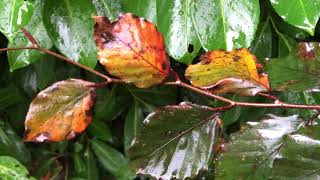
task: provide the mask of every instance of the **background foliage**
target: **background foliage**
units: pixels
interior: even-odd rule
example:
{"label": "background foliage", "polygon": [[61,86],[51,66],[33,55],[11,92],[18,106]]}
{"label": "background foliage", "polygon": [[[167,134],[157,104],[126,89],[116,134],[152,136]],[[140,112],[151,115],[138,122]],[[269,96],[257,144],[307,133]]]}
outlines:
{"label": "background foliage", "polygon": [[[283,92],[275,92],[278,97],[287,102],[305,104],[320,104],[319,93],[307,89],[319,87],[317,61],[311,76],[309,71],[297,71],[293,69],[301,64],[295,55],[297,43],[301,41],[313,41],[315,47],[319,46],[320,36],[320,26],[318,22],[320,15],[320,0],[238,0],[187,0],[183,1],[161,0],[68,0],[64,1],[40,0],[1,0],[0,5],[0,47],[23,47],[32,45],[19,30],[22,26],[34,36],[40,46],[63,54],[87,66],[103,72],[101,65],[97,64],[97,55],[93,37],[93,22],[90,18],[95,15],[104,15],[115,21],[120,13],[131,12],[156,24],[159,30],[163,34],[172,67],[182,75],[187,64],[195,63],[203,52],[214,49],[248,48],[266,68],[270,76],[271,85],[277,90],[287,90]],[[113,85],[106,88],[98,89],[93,121],[86,132],[71,141],[42,144],[22,142],[25,116],[30,103],[37,93],[54,82],[71,78],[78,78],[96,82],[103,80],[83,70],[37,51],[24,50],[0,53],[0,175],[4,174],[10,177],[28,177],[26,167],[31,175],[36,178],[95,179],[133,179],[136,175],[127,165],[131,164],[138,165],[149,160],[145,155],[150,149],[141,144],[130,149],[132,140],[138,140],[147,144],[167,142],[173,137],[169,133],[183,131],[196,123],[190,114],[202,121],[209,116],[203,107],[191,105],[192,109],[178,109],[172,111],[169,107],[158,110],[156,114],[149,115],[150,124],[143,123],[146,116],[162,106],[179,104],[182,100],[201,105],[214,107],[222,104],[189,91],[172,87],[155,87],[148,89],[139,89],[130,85]],[[266,178],[272,177],[278,179],[291,177],[312,178],[319,177],[320,145],[319,125],[302,127],[303,120],[310,119],[315,113],[310,110],[299,110],[248,108],[237,107],[222,114],[223,127],[222,134],[227,142],[225,152],[217,155],[210,147],[218,142],[215,121],[208,121],[198,129],[194,129],[190,135],[181,137],[157,154],[157,163],[149,163],[143,173],[154,177],[171,178],[178,178],[202,176],[210,179],[213,175],[217,179]],[[260,97],[242,97],[234,95],[228,97],[239,101],[270,102]],[[294,78],[305,79],[302,83],[298,83],[293,86],[283,86],[282,83]],[[156,172],[167,168],[172,173],[160,174]],[[158,123],[157,119],[173,120],[165,123]],[[129,161],[129,153],[137,159]],[[214,128],[214,131],[205,131],[206,127]],[[206,157],[206,161],[200,161],[202,155]],[[288,168],[292,172],[289,177],[287,173]],[[156,130],[166,130],[167,134]],[[264,117],[268,113],[276,114]],[[173,158],[163,157],[168,154]],[[11,172],[4,172],[7,167]],[[193,168],[187,167],[193,163]],[[201,151],[204,146],[207,150]]]}

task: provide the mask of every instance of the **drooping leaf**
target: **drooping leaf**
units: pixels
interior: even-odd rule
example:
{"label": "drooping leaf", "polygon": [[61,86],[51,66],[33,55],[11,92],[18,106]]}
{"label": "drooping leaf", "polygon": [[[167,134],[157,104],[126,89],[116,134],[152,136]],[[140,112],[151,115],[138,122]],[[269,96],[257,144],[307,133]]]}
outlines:
{"label": "drooping leaf", "polygon": [[198,175],[200,170],[207,171],[214,155],[214,146],[217,145],[219,137],[219,121],[218,114],[215,114],[206,107],[185,103],[181,103],[180,105],[166,106],[150,114],[143,122],[143,127],[137,138],[135,138],[129,152],[131,167],[135,169],[137,173],[150,176],[159,179],[179,179],[192,178]]}
{"label": "drooping leaf", "polygon": [[225,152],[221,154],[216,161],[216,172],[215,179],[269,179],[273,162],[276,156],[277,152],[283,141],[282,137],[297,130],[303,122],[295,116],[283,117],[278,117],[270,114],[270,117],[260,122],[248,122],[246,127],[243,127],[241,131],[231,136],[231,141],[225,145]]}
{"label": "drooping leaf", "polygon": [[157,24],[157,0],[134,0],[136,1],[128,0],[119,0],[119,1],[122,5],[124,12],[129,12],[141,17],[142,17],[155,24]]}
{"label": "drooping leaf", "polygon": [[110,74],[132,83],[138,87],[143,88],[147,88],[161,83],[169,75],[170,63],[165,51],[163,38],[156,28],[155,25],[143,19],[129,13],[120,16],[118,21],[111,24],[107,18],[102,16],[94,17],[96,23],[94,35],[98,51],[98,57],[100,62]]}
{"label": "drooping leaf", "polygon": [[259,22],[260,8],[259,4],[259,0],[236,0],[238,1],[230,0],[199,0],[195,1],[192,1],[191,5],[192,7],[192,11],[191,15],[193,19],[193,23],[203,48],[207,51],[214,49],[219,49],[230,50],[234,49],[239,48],[249,47],[253,39]]}
{"label": "drooping leaf", "polygon": [[97,12],[97,15],[101,16],[105,16],[109,18],[110,21],[115,21],[118,17],[119,15],[122,11],[122,7],[118,0],[92,0],[93,3],[96,8]]}
{"label": "drooping leaf", "polygon": [[284,142],[274,161],[271,175],[271,179],[318,179],[320,176],[320,125],[318,124],[314,126],[305,127],[301,128],[297,132],[293,134],[289,134],[285,137]]}
{"label": "drooping leaf", "polygon": [[0,176],[2,179],[9,180],[23,179],[24,180],[35,180],[35,178],[29,176],[29,173],[26,167],[23,166],[20,162],[13,158],[8,156],[0,156]]}
{"label": "drooping leaf", "polygon": [[25,141],[43,142],[46,141],[60,141],[73,138],[78,134],[84,131],[90,123],[92,118],[90,112],[94,102],[94,88],[90,87],[93,83],[77,79],[70,79],[58,82],[40,92],[31,104],[25,121]]}
{"label": "drooping leaf", "polygon": [[289,23],[306,31],[311,35],[313,36],[316,25],[320,17],[320,1],[316,0],[271,0],[272,5],[273,7],[276,11],[283,19]]}
{"label": "drooping leaf", "polygon": [[47,31],[53,42],[59,51],[68,57],[82,64],[92,68],[95,67],[97,60],[97,51],[93,39],[93,23],[91,20],[91,16],[96,15],[96,11],[95,8],[90,0],[72,0],[58,1],[46,0],[43,7],[43,22]]}
{"label": "drooping leaf", "polygon": [[247,49],[237,49],[239,50],[228,51],[224,51],[220,50],[216,51],[211,51],[205,54],[200,57],[200,62],[194,65],[190,65],[187,69],[185,73],[186,78],[190,81],[192,85],[206,89],[214,93],[235,93],[243,95],[253,96],[259,92],[268,91],[269,89],[268,77],[264,74],[258,74],[257,69],[261,65],[256,62],[256,57],[250,53]]}
{"label": "drooping leaf", "polygon": [[173,58],[178,61],[186,64],[190,64],[197,55],[201,47],[199,40],[192,23],[191,15],[191,0],[181,1],[161,0],[157,2],[157,15],[159,20],[157,24],[159,31],[163,33],[165,41],[168,54]]}
{"label": "drooping leaf", "polygon": [[[53,45],[52,41],[48,35],[46,30],[43,24],[42,15],[43,0],[39,1],[36,1],[35,5],[35,9],[30,21],[29,22],[25,27],[25,28],[34,38],[39,45],[39,46],[43,48],[50,49]],[[28,65],[39,60],[42,60],[45,56],[46,55],[42,52],[34,50],[22,50],[20,51],[8,51],[8,59],[11,71]],[[21,32],[20,32],[15,36],[14,36],[10,42],[9,41],[8,47],[25,47],[32,46],[32,44],[25,35]]]}
{"label": "drooping leaf", "polygon": [[10,41],[20,29],[22,27],[26,25],[29,21],[30,20],[33,13],[34,6],[32,2],[31,1],[19,0],[1,0],[0,5],[0,32],[2,32],[8,39]]}
{"label": "drooping leaf", "polygon": [[280,91],[302,91],[316,87],[320,84],[318,79],[320,75],[319,69],[320,65],[320,48],[319,43],[299,43],[296,49],[291,52],[287,57],[272,59],[266,66],[266,71],[269,76],[272,89]]}

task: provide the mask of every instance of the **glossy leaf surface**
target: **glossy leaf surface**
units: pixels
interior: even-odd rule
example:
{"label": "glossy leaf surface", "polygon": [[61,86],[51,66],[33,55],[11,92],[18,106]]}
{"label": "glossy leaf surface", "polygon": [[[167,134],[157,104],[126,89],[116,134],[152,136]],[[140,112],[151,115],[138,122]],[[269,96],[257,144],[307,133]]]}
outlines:
{"label": "glossy leaf surface", "polygon": [[320,73],[319,69],[320,65],[320,47],[319,43],[299,43],[297,47],[286,57],[281,58],[273,59],[266,65],[266,71],[270,78],[271,87],[276,90],[281,91],[301,91],[314,88],[319,85],[319,80]]}
{"label": "glossy leaf surface", "polygon": [[[36,3],[34,12],[29,23],[24,27],[34,38],[39,45],[39,46],[43,48],[50,49],[53,45],[52,41],[48,35],[46,30],[43,24],[42,17],[42,10],[43,0],[41,1],[37,1]],[[8,58],[11,71],[28,65],[45,57],[45,54],[39,51],[33,50],[22,50],[20,51],[8,51]],[[32,46],[32,44],[25,35],[21,32],[19,32],[9,43],[8,47],[27,47]]]}
{"label": "glossy leaf surface", "polygon": [[124,13],[125,12],[132,13],[138,16],[142,17],[155,24],[157,24],[157,5],[156,1],[158,0],[134,0],[136,1],[129,0],[119,0],[119,1],[122,5]]}
{"label": "glossy leaf surface", "polygon": [[159,21],[157,22],[157,26],[159,29],[159,31],[163,33],[165,41],[168,54],[173,58],[178,61],[186,64],[190,64],[197,55],[201,47],[199,40],[192,23],[191,12],[191,5],[192,0],[180,1],[165,0],[157,1],[157,14]]}
{"label": "glossy leaf surface", "polygon": [[11,40],[20,29],[20,27],[22,27],[26,25],[29,21],[33,13],[33,11],[34,7],[32,2],[30,1],[18,0],[1,0],[0,3],[0,32],[1,32],[6,36],[8,40]]}
{"label": "glossy leaf surface", "polygon": [[230,0],[199,0],[195,1],[192,1],[191,5],[192,7],[192,13],[193,23],[203,48],[207,51],[214,49],[219,49],[230,50],[238,48],[249,47],[251,42],[254,38],[255,32],[257,28],[259,21],[260,9],[259,4],[259,0],[236,0],[238,1]]}
{"label": "glossy leaf surface", "polygon": [[100,62],[110,74],[132,83],[138,87],[143,88],[147,88],[161,83],[168,76],[170,67],[169,60],[166,54],[162,35],[158,31],[155,26],[155,25],[145,20],[128,13],[120,16],[119,20],[111,24],[107,18],[102,16],[94,17],[96,22],[94,35],[98,51],[98,57]]}
{"label": "glossy leaf surface", "polygon": [[206,89],[214,93],[236,93],[242,95],[254,96],[256,94],[260,92],[267,91],[269,87],[268,77],[263,74],[258,75],[257,67],[262,66],[256,62],[256,57],[250,53],[247,49],[238,49],[240,50],[226,51],[219,50],[217,51],[211,51],[205,54],[200,57],[200,62],[194,65],[190,65],[187,69],[185,73],[186,78],[190,81],[192,85]]}
{"label": "glossy leaf surface", "polygon": [[72,0],[58,1],[46,0],[44,4],[43,15],[43,19],[45,27],[49,35],[53,41],[58,50],[65,55],[70,58],[82,64],[92,68],[95,67],[97,60],[97,53],[93,38],[93,23],[90,17],[97,14],[95,8],[90,0]]}
{"label": "glossy leaf surface", "polygon": [[73,138],[78,134],[84,131],[90,123],[92,119],[90,112],[94,102],[94,88],[88,87],[94,83],[76,79],[70,79],[68,80],[58,82],[40,92],[31,104],[25,121],[25,141],[43,142],[46,141],[60,141]]}
{"label": "glossy leaf surface", "polygon": [[112,21],[116,20],[121,12],[122,12],[122,7],[118,0],[92,0],[93,3],[96,8],[97,12],[97,15],[101,16],[105,16],[109,18]]}
{"label": "glossy leaf surface", "polygon": [[320,1],[318,0],[271,0],[272,5],[273,7],[276,11],[283,19],[289,23],[306,31],[311,35],[313,36],[314,34],[315,28],[318,21],[320,17]]}
{"label": "glossy leaf surface", "polygon": [[283,142],[282,137],[297,130],[302,123],[302,121],[295,116],[285,117],[278,117],[270,114],[270,117],[260,122],[247,122],[247,126],[242,128],[241,131],[231,136],[231,141],[225,145],[225,152],[221,154],[216,161],[216,172],[215,179],[269,179],[271,168],[276,155],[275,151],[277,151]]}
{"label": "glossy leaf surface", "polygon": [[169,179],[174,178],[178,179],[191,178],[197,176],[200,170],[207,171],[214,155],[214,147],[217,145],[219,137],[219,120],[218,115],[213,113],[205,107],[184,103],[179,104],[181,105],[167,106],[163,107],[152,113],[144,120],[142,129],[138,136],[133,140],[133,144],[129,150],[129,156],[131,160],[131,167],[135,169],[137,173],[153,177],[159,179]]}
{"label": "glossy leaf surface", "polygon": [[23,166],[20,162],[13,158],[8,156],[0,156],[0,176],[2,179],[11,180],[19,179],[28,180],[35,180],[34,178],[29,176],[29,173],[26,167]]}

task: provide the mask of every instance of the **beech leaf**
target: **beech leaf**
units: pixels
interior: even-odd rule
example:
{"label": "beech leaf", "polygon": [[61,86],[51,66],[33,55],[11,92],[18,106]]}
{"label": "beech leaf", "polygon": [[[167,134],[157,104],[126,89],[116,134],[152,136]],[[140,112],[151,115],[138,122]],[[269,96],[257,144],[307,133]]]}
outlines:
{"label": "beech leaf", "polygon": [[60,141],[74,138],[79,133],[83,132],[91,122],[92,116],[90,113],[92,107],[94,103],[95,89],[89,86],[94,84],[93,83],[77,79],[70,79],[58,82],[40,92],[32,102],[26,117],[25,124],[25,141],[41,142],[48,141]]}
{"label": "beech leaf", "polygon": [[170,67],[169,60],[165,50],[164,41],[162,35],[157,29],[155,25],[142,18],[139,18],[129,13],[121,15],[118,20],[112,23],[105,17],[101,16],[94,17],[95,23],[96,21],[94,36],[98,50],[98,57],[100,62],[110,74],[131,83],[140,88],[147,88],[159,84],[168,76]]}
{"label": "beech leaf", "polygon": [[234,93],[242,95],[253,96],[260,92],[268,91],[269,87],[268,76],[264,74],[258,74],[257,69],[261,65],[256,62],[257,61],[255,56],[251,54],[248,50],[243,48],[241,49],[230,51],[216,50],[218,51],[211,51],[207,53],[200,57],[200,62],[194,65],[190,65],[187,69],[185,74],[186,78],[190,81],[192,85],[208,90],[213,93],[219,94],[228,93]]}

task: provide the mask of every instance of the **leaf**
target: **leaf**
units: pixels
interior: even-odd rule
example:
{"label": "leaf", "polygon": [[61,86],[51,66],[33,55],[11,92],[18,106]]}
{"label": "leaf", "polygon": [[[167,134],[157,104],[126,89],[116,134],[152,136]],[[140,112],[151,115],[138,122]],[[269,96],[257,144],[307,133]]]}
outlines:
{"label": "leaf", "polygon": [[46,0],[43,7],[43,22],[47,31],[53,42],[55,46],[59,51],[68,57],[86,66],[93,68],[95,67],[97,60],[97,53],[95,45],[93,39],[93,24],[91,20],[91,16],[95,15],[96,11],[91,1],[89,0],[72,0],[58,1]]}
{"label": "leaf", "polygon": [[299,43],[295,50],[290,53],[287,57],[272,59],[266,66],[266,71],[269,75],[272,88],[278,91],[302,91],[316,87],[320,84],[318,78],[320,75],[319,71],[320,63],[320,48],[319,43],[303,43]]}
{"label": "leaf", "polygon": [[242,128],[240,132],[236,133],[231,136],[231,141],[225,144],[225,152],[221,154],[216,161],[216,172],[215,179],[268,179],[271,171],[272,165],[276,155],[276,151],[281,147],[281,143],[283,142],[282,137],[297,130],[303,122],[295,116],[283,117],[278,117],[270,114],[269,117],[260,122],[247,122],[247,126]]}
{"label": "leaf", "polygon": [[[52,48],[53,44],[43,24],[42,15],[43,0],[41,1],[36,1],[35,4],[35,9],[30,21],[29,22],[25,27],[26,30],[32,35],[39,45],[40,47],[48,49]],[[24,67],[39,60],[42,60],[45,56],[46,55],[42,52],[34,50],[22,50],[20,51],[8,51],[8,59],[11,71]],[[10,42],[9,41],[8,47],[27,47],[32,46],[32,44],[25,35],[21,32],[20,32],[15,36],[14,36]]]}
{"label": "leaf", "polygon": [[238,48],[249,47],[254,37],[259,21],[260,9],[259,4],[259,0],[239,0],[235,1],[233,0],[198,0],[196,1],[192,1],[192,11],[191,15],[195,29],[197,33],[203,48],[207,51],[214,49],[219,49],[230,50]]}
{"label": "leaf", "polygon": [[[162,0],[157,2],[157,15],[159,20],[157,24],[159,31],[163,33],[167,49],[167,51],[171,57],[178,61],[186,64],[190,64],[197,55],[201,47],[199,40],[192,24],[191,13],[191,7],[190,5],[192,0],[182,1]],[[166,11],[163,10],[166,9]]]}
{"label": "leaf", "polygon": [[94,35],[97,47],[98,47],[98,57],[100,62],[110,74],[132,83],[140,88],[147,88],[161,83],[169,75],[170,63],[166,54],[162,35],[156,29],[155,25],[141,18],[139,18],[131,14],[124,14],[116,21],[111,24],[107,18],[102,16],[94,17],[96,23]]}
{"label": "leaf", "polygon": [[285,137],[284,142],[281,149],[278,153],[274,162],[271,177],[271,179],[318,179],[320,175],[320,127],[318,123],[317,125],[310,127],[306,127],[300,128],[297,132],[293,134],[289,134]]}
{"label": "leaf", "polygon": [[200,62],[194,65],[190,65],[186,70],[185,74],[186,78],[190,81],[192,85],[208,90],[213,93],[236,93],[242,95],[253,96],[258,93],[269,90],[268,77],[264,74],[258,74],[257,69],[261,65],[256,62],[256,57],[250,53],[247,49],[237,49],[239,50],[228,51],[224,51],[220,50],[216,51],[211,51],[205,54],[200,57]]}
{"label": "leaf", "polygon": [[87,147],[84,154],[84,158],[86,162],[87,167],[86,176],[87,174],[87,179],[94,180],[98,180],[99,178],[99,172],[96,164],[97,162],[92,152],[89,147]]}
{"label": "leaf", "polygon": [[128,0],[119,0],[119,1],[122,5],[124,12],[130,12],[138,16],[143,17],[149,21],[155,24],[157,24],[157,0],[134,0],[136,1]]}
{"label": "leaf", "polygon": [[90,112],[94,102],[94,88],[87,87],[94,84],[93,83],[77,79],[69,79],[67,80],[58,82],[40,92],[30,105],[30,107],[25,122],[25,141],[41,142],[48,141],[60,141],[73,138],[78,134],[84,131],[90,123],[92,118]]}
{"label": "leaf", "polygon": [[88,129],[88,132],[95,137],[101,140],[105,141],[112,142],[112,136],[111,129],[106,124],[101,121],[95,119],[90,125]]}
{"label": "leaf", "polygon": [[101,16],[105,16],[109,18],[111,21],[115,21],[118,17],[122,11],[122,7],[118,0],[92,0],[93,3],[96,8],[97,12],[97,15]]}
{"label": "leaf", "polygon": [[143,127],[137,138],[135,138],[129,152],[130,161],[131,167],[135,169],[138,174],[147,175],[157,179],[179,179],[192,178],[198,175],[200,170],[207,171],[215,154],[214,149],[218,142],[219,136],[219,120],[218,115],[213,113],[206,107],[194,105],[193,104],[181,103],[180,105],[166,106],[150,114],[143,122]]}
{"label": "leaf", "polygon": [[319,20],[320,16],[320,1],[316,0],[272,0],[271,2],[273,7],[278,14],[287,22],[306,31],[312,36],[314,35],[315,28],[318,20]]}
{"label": "leaf", "polygon": [[22,100],[21,93],[20,93],[18,88],[12,84],[9,85],[3,88],[0,88],[0,110],[4,110],[4,109],[17,104],[20,103],[21,103]]}
{"label": "leaf", "polygon": [[33,13],[34,6],[32,2],[31,1],[19,0],[2,0],[0,3],[0,18],[1,16],[0,23],[0,30],[8,39],[10,41],[20,29],[20,27],[22,27],[26,25],[29,21]]}
{"label": "leaf", "polygon": [[19,179],[28,180],[35,180],[34,178],[29,176],[28,170],[19,162],[15,159],[11,157],[7,156],[0,156],[0,175],[2,179],[11,180]]}

